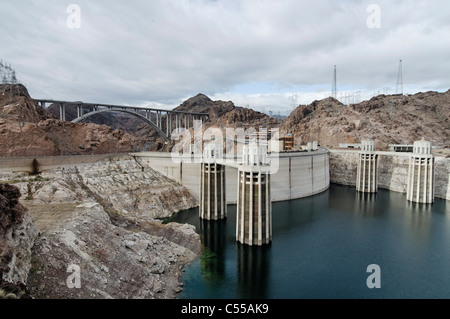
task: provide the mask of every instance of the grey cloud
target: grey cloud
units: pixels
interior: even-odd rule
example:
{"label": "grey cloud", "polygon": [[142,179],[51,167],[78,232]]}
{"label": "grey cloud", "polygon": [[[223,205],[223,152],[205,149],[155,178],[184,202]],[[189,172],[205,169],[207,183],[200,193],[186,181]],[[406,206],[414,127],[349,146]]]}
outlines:
{"label": "grey cloud", "polygon": [[[281,88],[331,87],[332,65],[338,65],[338,86],[368,90],[394,85],[399,58],[404,60],[405,86],[416,87],[432,87],[439,91],[450,86],[448,75],[450,68],[447,56],[450,51],[448,15],[450,11],[446,1],[375,1],[381,9],[381,29],[369,29],[366,24],[369,13],[365,10],[371,2],[349,1],[318,1],[312,2],[288,1],[222,0],[132,1],[122,2],[100,1],[76,1],[81,9],[81,29],[69,29],[66,25],[68,1],[28,1],[19,3],[0,1],[1,40],[0,58],[15,66],[19,80],[23,80],[34,96],[132,104],[159,103],[175,106],[184,98],[201,92],[213,96],[233,95],[233,87],[250,82],[278,83]],[[265,97],[273,103],[276,95],[266,95],[262,92],[254,101],[258,103]],[[285,93],[279,92],[280,103],[286,103]],[[311,90],[303,95],[310,97]]]}

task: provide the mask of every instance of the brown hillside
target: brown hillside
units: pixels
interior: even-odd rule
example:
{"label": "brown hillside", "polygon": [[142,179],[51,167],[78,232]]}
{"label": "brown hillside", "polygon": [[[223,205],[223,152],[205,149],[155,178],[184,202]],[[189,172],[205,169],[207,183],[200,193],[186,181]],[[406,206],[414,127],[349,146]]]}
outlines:
{"label": "brown hillside", "polygon": [[49,113],[34,102],[29,95],[25,87],[21,85],[10,86],[0,85],[0,92],[6,92],[5,95],[0,95],[0,147],[0,156],[33,156],[56,155],[74,155],[128,152],[134,150],[135,138],[125,132],[113,129],[105,125],[89,124],[76,124],[57,120]]}
{"label": "brown hillside", "polygon": [[308,105],[299,105],[284,122],[281,129],[282,134],[291,133],[295,136],[297,146],[317,139],[322,146],[338,147],[340,143],[355,143],[365,139],[373,139],[377,141],[377,149],[384,149],[389,144],[409,144],[422,138],[432,141],[434,145],[441,147],[450,147],[450,90],[444,93],[432,92],[419,93],[412,95],[380,95],[364,102],[347,106],[332,98],[316,101]]}

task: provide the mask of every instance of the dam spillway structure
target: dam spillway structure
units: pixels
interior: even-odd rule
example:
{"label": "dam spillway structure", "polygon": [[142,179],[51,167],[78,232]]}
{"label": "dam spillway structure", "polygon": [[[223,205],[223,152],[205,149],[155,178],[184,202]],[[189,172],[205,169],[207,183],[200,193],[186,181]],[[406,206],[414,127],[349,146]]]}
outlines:
{"label": "dam spillway structure", "polygon": [[373,193],[377,192],[378,188],[378,179],[377,172],[378,160],[378,156],[375,151],[375,141],[371,140],[363,140],[361,143],[361,152],[360,150],[357,172],[356,190],[360,192],[367,193]]}
{"label": "dam spillway structure", "polygon": [[206,220],[218,220],[225,219],[227,216],[226,189],[225,178],[225,166],[218,162],[222,159],[223,153],[222,145],[219,143],[212,143],[205,144],[201,166],[200,183],[200,201],[199,218]]}
{"label": "dam spillway structure", "polygon": [[254,246],[260,246],[270,244],[272,240],[272,209],[270,185],[270,167],[267,163],[267,146],[253,142],[243,147],[242,161],[238,168],[237,212],[236,219],[236,239],[238,243]]}
{"label": "dam spillway structure", "polygon": [[414,142],[413,151],[412,155],[410,156],[409,163],[407,187],[407,200],[418,203],[434,203],[434,157],[432,154],[432,146],[431,142],[427,141],[422,138],[422,140]]}

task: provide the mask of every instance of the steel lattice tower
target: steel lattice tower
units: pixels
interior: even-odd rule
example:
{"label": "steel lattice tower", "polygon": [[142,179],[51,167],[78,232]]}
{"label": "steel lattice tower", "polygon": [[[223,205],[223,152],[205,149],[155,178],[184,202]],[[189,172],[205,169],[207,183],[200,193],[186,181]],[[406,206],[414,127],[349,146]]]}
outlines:
{"label": "steel lattice tower", "polygon": [[334,73],[333,77],[332,92],[331,96],[336,99],[337,97],[337,87],[336,70],[336,65],[334,65]]}
{"label": "steel lattice tower", "polygon": [[399,61],[399,66],[397,79],[396,94],[403,94],[403,86],[402,69],[402,60]]}

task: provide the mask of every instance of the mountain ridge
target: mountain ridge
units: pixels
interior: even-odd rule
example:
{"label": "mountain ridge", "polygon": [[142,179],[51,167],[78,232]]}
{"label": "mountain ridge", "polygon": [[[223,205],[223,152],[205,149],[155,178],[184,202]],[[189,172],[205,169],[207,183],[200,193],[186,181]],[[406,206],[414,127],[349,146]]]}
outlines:
{"label": "mountain ridge", "polygon": [[[428,91],[409,95],[379,95],[360,103],[345,105],[331,97],[314,101],[309,104],[297,106],[288,117],[282,120],[248,108],[237,106],[231,101],[212,100],[207,96],[200,93],[186,100],[174,109],[178,111],[208,113],[209,119],[203,122],[203,131],[209,127],[230,128],[245,127],[262,128],[280,128],[280,138],[290,133],[295,137],[295,146],[299,148],[311,141],[318,141],[321,146],[338,149],[341,143],[357,143],[365,139],[375,139],[379,150],[386,149],[389,144],[410,144],[423,137],[439,147],[450,147],[450,89],[445,92]],[[57,119],[59,108],[53,105],[45,110],[34,102],[23,85],[7,86],[1,85],[0,90],[7,93],[0,96],[0,143],[4,146],[0,152],[0,156],[24,156],[94,154],[139,151],[158,151],[167,150],[164,140],[147,124],[132,116],[114,113],[102,114],[90,120],[100,124],[62,122]],[[67,109],[66,114],[72,112]]]}

